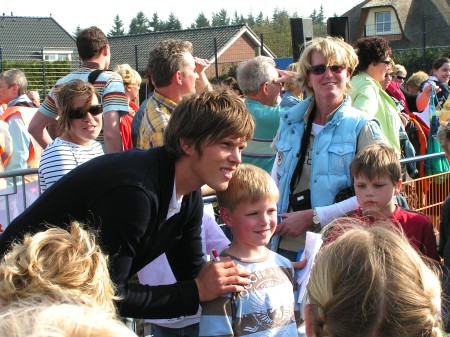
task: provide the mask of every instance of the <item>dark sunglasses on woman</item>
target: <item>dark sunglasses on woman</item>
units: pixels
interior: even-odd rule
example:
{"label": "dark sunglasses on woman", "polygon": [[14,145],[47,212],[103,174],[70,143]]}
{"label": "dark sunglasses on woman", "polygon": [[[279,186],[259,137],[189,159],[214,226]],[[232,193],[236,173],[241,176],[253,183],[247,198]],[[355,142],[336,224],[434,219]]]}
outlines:
{"label": "dark sunglasses on woman", "polygon": [[319,65],[312,66],[309,68],[309,72],[315,75],[323,75],[328,67],[333,73],[340,73],[346,69],[346,64],[336,65],[327,66],[323,64],[321,64]]}
{"label": "dark sunglasses on woman", "polygon": [[68,114],[70,119],[79,119],[84,118],[87,114],[88,112],[93,116],[99,115],[103,111],[102,109],[102,105],[100,104],[98,105],[93,105],[86,109],[69,109]]}

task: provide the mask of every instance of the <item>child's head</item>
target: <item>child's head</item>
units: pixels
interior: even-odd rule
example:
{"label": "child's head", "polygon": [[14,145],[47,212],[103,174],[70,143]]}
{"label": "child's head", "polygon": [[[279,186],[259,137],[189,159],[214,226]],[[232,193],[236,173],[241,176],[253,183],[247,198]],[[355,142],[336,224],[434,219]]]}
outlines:
{"label": "child's head", "polygon": [[110,278],[107,258],[96,243],[94,234],[83,229],[79,223],[72,222],[69,230],[53,227],[33,235],[25,235],[23,242],[13,244],[11,249],[0,262],[0,305],[8,305],[15,302],[25,300],[34,296],[62,301],[75,298],[78,302],[90,304],[94,303],[106,310],[115,312],[113,301],[115,297],[115,288]]}
{"label": "child's head", "polygon": [[347,218],[349,222],[343,234],[323,249],[316,259],[307,288],[309,303],[305,309],[305,317],[308,336],[381,336],[442,336],[439,313],[440,299],[440,283],[435,271],[430,269],[404,236],[389,223],[376,223],[370,226],[356,223],[355,219]]}
{"label": "child's head", "polygon": [[445,153],[447,157],[447,158],[450,162],[450,119],[445,120],[447,121],[441,122],[441,123],[437,136],[437,138],[440,144],[442,149]]}
{"label": "child's head", "polygon": [[[244,236],[248,239],[256,239],[252,244],[259,245],[264,245],[268,243],[275,229],[277,222],[277,203],[279,195],[278,188],[268,173],[262,169],[253,165],[247,164],[241,164],[233,174],[227,189],[216,193],[220,207],[221,215],[223,220],[227,226],[233,229],[233,234],[234,240],[241,240]],[[249,232],[258,232],[256,237],[250,237]]]}
{"label": "child's head", "polygon": [[395,204],[393,200],[393,196],[400,192],[401,184],[401,168],[399,160],[393,148],[385,144],[372,144],[361,150],[354,158],[349,169],[354,183],[355,192],[359,203],[364,210],[376,212],[386,215],[390,215],[395,209]]}

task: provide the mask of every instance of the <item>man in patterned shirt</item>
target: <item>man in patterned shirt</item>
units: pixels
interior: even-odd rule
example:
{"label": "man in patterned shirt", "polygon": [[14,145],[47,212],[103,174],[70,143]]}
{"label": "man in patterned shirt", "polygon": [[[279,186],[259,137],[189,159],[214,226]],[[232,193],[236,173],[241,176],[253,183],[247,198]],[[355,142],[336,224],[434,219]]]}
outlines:
{"label": "man in patterned shirt", "polygon": [[154,93],[148,101],[146,108],[143,115],[136,143],[136,148],[146,149],[163,145],[163,133],[175,108],[184,96],[197,92],[205,88],[210,86],[204,70],[210,63],[206,60],[197,58],[193,56],[193,50],[192,43],[188,41],[170,39],[159,42],[150,53],[147,68],[147,72],[155,87]]}
{"label": "man in patterned shirt", "polygon": [[52,138],[46,129],[47,126],[54,126],[58,117],[57,108],[57,103],[55,99],[55,94],[61,86],[74,79],[80,79],[87,82],[89,81],[89,75],[95,70],[102,70],[97,74],[97,78],[92,80],[94,86],[101,98],[103,109],[103,130],[105,149],[108,153],[122,151],[122,140],[120,132],[120,116],[128,114],[128,105],[121,76],[114,72],[106,70],[109,66],[110,62],[110,48],[105,34],[98,28],[94,26],[83,30],[78,35],[76,41],[78,53],[82,63],[80,68],[58,80],[33,118],[30,123],[29,128],[30,133],[44,149],[51,142]]}

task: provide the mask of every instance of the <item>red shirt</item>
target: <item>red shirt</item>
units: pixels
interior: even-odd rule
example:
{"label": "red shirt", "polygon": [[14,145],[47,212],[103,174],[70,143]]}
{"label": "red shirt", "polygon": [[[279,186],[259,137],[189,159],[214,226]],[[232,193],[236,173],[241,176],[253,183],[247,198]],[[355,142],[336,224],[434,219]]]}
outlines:
{"label": "red shirt", "polygon": [[[396,209],[388,218],[394,225],[399,224],[403,230],[404,234],[408,239],[413,247],[424,255],[439,262],[440,260],[437,250],[437,242],[432,223],[426,216],[420,213],[403,209],[396,204]],[[360,207],[356,212],[349,215],[351,217],[355,217],[370,223],[376,220],[371,217],[364,215]]]}

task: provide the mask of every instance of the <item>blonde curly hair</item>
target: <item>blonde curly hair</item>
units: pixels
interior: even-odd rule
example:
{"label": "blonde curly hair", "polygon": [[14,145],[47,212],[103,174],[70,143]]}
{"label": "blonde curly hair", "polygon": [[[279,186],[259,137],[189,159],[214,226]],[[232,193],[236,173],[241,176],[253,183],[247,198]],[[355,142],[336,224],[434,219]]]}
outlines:
{"label": "blonde curly hair", "polygon": [[24,302],[16,303],[3,309],[0,313],[0,336],[19,337],[136,337],[136,335],[119,320],[116,315],[95,305],[85,305],[78,303],[67,303],[37,302],[33,300],[25,300]]}
{"label": "blonde curly hair", "polygon": [[86,304],[95,303],[101,307],[112,312],[117,312],[112,300],[118,300],[115,296],[115,288],[109,276],[107,258],[96,243],[94,233],[84,230],[78,222],[72,222],[68,231],[64,229],[51,227],[45,231],[39,232],[33,235],[26,235],[22,243],[14,243],[11,249],[3,258],[0,263],[0,304],[6,305],[35,296],[40,296],[44,298],[63,299],[75,299]]}
{"label": "blonde curly hair", "polygon": [[305,308],[308,325],[313,330],[316,337],[327,336],[350,336],[354,337],[373,336],[388,336],[392,337],[421,336],[442,337],[440,310],[440,283],[435,268],[416,252],[403,234],[395,229],[389,222],[377,223],[369,227],[359,220],[347,218],[349,220],[339,219],[337,226],[345,227],[340,236],[333,242],[325,246],[315,262],[307,288],[309,301],[309,305]]}

